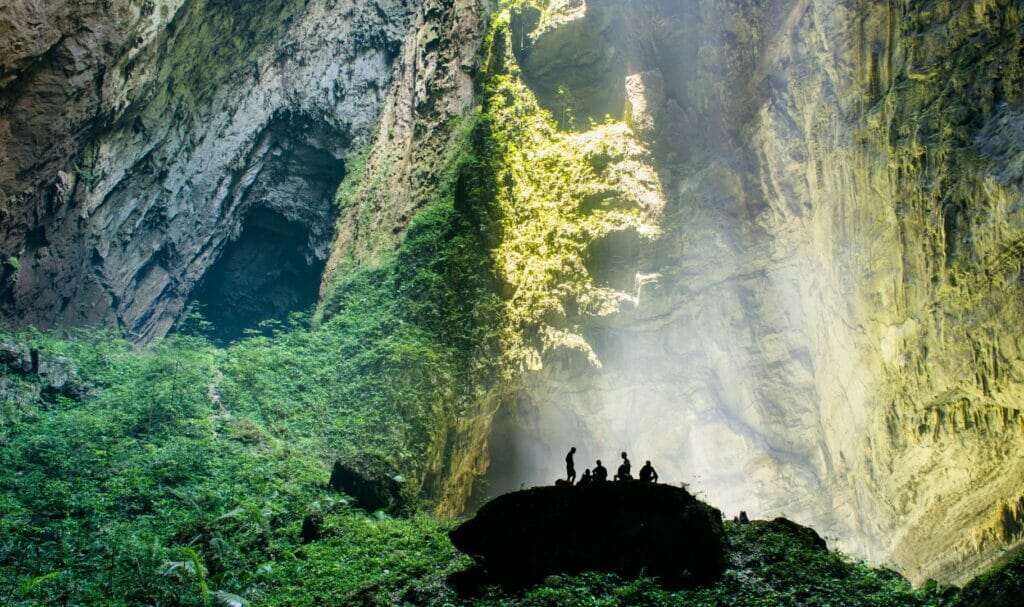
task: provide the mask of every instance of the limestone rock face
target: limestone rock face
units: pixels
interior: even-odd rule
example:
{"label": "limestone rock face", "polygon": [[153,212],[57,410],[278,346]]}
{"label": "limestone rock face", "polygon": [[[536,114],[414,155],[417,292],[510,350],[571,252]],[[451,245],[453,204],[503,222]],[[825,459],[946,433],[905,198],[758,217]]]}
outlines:
{"label": "limestone rock face", "polygon": [[161,336],[180,318],[190,294],[255,209],[267,210],[307,231],[300,255],[312,264],[327,257],[334,230],[334,191],[344,175],[344,157],[370,140],[414,9],[402,1],[361,2],[328,0],[257,3],[207,0],[140,2],[115,0],[106,11],[92,4],[14,0],[5,4],[1,26],[7,34],[1,49],[0,204],[4,214],[0,250],[5,261],[0,294],[3,316],[19,323],[49,325],[107,324],[125,328],[139,341]]}
{"label": "limestone rock face", "polygon": [[376,134],[366,154],[362,177],[354,190],[343,197],[338,230],[327,265],[324,281],[325,289],[337,277],[356,267],[372,264],[383,254],[395,250],[414,214],[439,187],[438,178],[447,162],[463,151],[455,147],[461,123],[467,116],[474,101],[473,75],[490,5],[486,0],[431,0],[423,3],[415,15],[396,64],[393,83],[384,102]]}
{"label": "limestone rock face", "polygon": [[[608,256],[588,269],[593,281],[628,270],[637,280],[605,283],[623,293],[616,313],[576,314],[552,322],[555,329],[579,335],[587,347],[550,346],[495,420],[489,479],[496,493],[550,477],[568,445],[580,447],[577,467],[625,449],[638,458],[652,459],[663,478],[689,481],[729,515],[743,509],[759,517],[784,514],[840,539],[841,548],[896,566],[913,579],[965,580],[1008,544],[1019,543],[1024,450],[1021,266],[1022,208],[1022,20],[1018,4],[986,2],[682,2],[621,3],[592,1],[552,3],[557,19],[542,15],[517,56],[525,78],[556,113],[591,115],[604,108],[572,104],[572,94],[586,77],[621,91],[622,117],[648,146],[666,199],[657,237],[625,255]],[[587,131],[578,119],[562,127]],[[530,65],[546,66],[531,80]]]}
{"label": "limestone rock face", "polygon": [[[588,167],[561,161],[555,145],[536,150],[547,165],[573,167],[562,205],[582,213],[636,211],[629,220],[592,226],[593,243],[552,294],[551,311],[524,339],[532,349],[520,369],[438,428],[424,462],[426,489],[447,515],[465,507],[475,478],[485,472],[494,493],[549,479],[569,444],[579,447],[577,467],[627,449],[637,460],[652,459],[664,480],[686,480],[730,515],[743,509],[758,517],[782,514],[840,539],[841,548],[896,566],[913,579],[963,580],[1021,537],[1024,521],[1024,336],[1024,214],[1024,13],[1013,0],[553,0],[516,9],[508,24],[512,39],[494,68],[519,76]],[[260,259],[247,233],[287,234],[297,259],[281,265],[324,267],[323,290],[347,272],[394,250],[414,214],[435,191],[475,100],[473,74],[490,4],[481,0],[283,0],[113,0],[103,3],[8,0],[0,12],[0,308],[4,320],[41,325],[106,324],[125,328],[140,342],[165,334],[212,273],[232,277],[238,266],[216,266],[223,259]],[[573,189],[589,171],[603,172],[615,191]],[[335,187],[358,163],[364,177],[335,203]],[[519,194],[545,186],[509,179],[500,187]],[[505,290],[529,292],[527,278]],[[265,284],[236,275],[232,285]]]}

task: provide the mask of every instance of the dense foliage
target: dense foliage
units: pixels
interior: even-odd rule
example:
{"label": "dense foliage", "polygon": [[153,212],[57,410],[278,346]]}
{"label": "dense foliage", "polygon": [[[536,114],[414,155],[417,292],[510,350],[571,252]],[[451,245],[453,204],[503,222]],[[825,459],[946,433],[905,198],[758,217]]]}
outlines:
{"label": "dense foliage", "polygon": [[[75,604],[205,604],[239,595],[259,604],[303,604],[320,595],[340,602],[391,577],[426,579],[459,560],[444,539],[445,524],[421,515],[405,521],[350,511],[345,497],[325,490],[330,462],[346,454],[376,452],[402,472],[410,495],[420,495],[420,481],[439,474],[440,457],[430,457],[431,450],[443,449],[447,427],[484,381],[492,381],[498,307],[478,210],[465,201],[455,208],[455,177],[472,156],[465,155],[449,168],[450,178],[412,222],[400,250],[379,264],[349,273],[333,285],[314,322],[299,313],[287,323],[266,323],[229,348],[217,348],[199,336],[177,335],[140,352],[111,332],[82,332],[66,338],[31,331],[13,335],[15,340],[76,361],[81,377],[94,388],[82,402],[64,398],[36,399],[30,386],[42,378],[12,376],[0,397],[0,496],[4,542],[0,550],[0,593],[8,602]],[[320,511],[332,538],[323,544],[304,547],[297,537],[304,515]],[[192,318],[187,328],[199,334],[205,327],[201,318]]]}
{"label": "dense foliage", "polygon": [[[650,579],[627,581],[600,574],[551,578],[541,586],[514,595],[492,587],[475,599],[460,599],[443,582],[448,574],[471,565],[446,540],[450,524],[419,510],[405,519],[360,511],[326,486],[332,460],[346,454],[374,452],[403,471],[410,496],[430,498],[429,480],[444,474],[447,433],[469,403],[553,346],[589,350],[570,324],[575,313],[602,315],[622,303],[622,294],[596,281],[588,265],[589,244],[616,231],[654,235],[650,221],[658,193],[644,167],[644,154],[623,124],[609,121],[584,132],[563,132],[520,78],[510,50],[508,12],[494,18],[486,46],[480,112],[463,124],[459,152],[446,159],[434,199],[423,201],[398,251],[339,275],[313,318],[297,314],[287,323],[268,323],[231,347],[217,348],[198,335],[176,335],[139,352],[113,332],[85,331],[62,337],[29,330],[10,337],[72,360],[92,390],[88,398],[38,397],[32,387],[42,378],[10,374],[0,393],[0,600],[9,605],[481,605],[940,605],[945,600],[932,591],[915,591],[901,578],[760,528],[728,525],[734,563],[720,584],[696,591],[667,592]],[[988,596],[1021,581],[1018,564],[979,584],[963,597]],[[300,534],[302,519],[313,512],[323,517],[323,538],[304,544]],[[342,208],[362,174],[354,162],[338,196]],[[191,332],[202,335],[203,322],[196,318]]]}
{"label": "dense foliage", "polygon": [[967,585],[959,594],[953,603],[954,607],[1012,607],[1020,604],[1024,595],[1024,549],[1017,549],[1006,556],[1004,560],[990,571],[980,576]]}
{"label": "dense foliage", "polygon": [[[422,513],[399,519],[353,509],[345,496],[325,489],[328,470],[323,454],[329,444],[372,445],[402,444],[401,432],[377,434],[368,425],[369,408],[335,416],[318,409],[285,411],[246,391],[246,381],[267,381],[263,373],[241,374],[239,365],[260,350],[282,367],[278,376],[270,365],[263,370],[278,380],[296,371],[278,342],[266,343],[260,338],[220,351],[195,338],[175,337],[142,354],[109,335],[92,333],[61,341],[39,334],[29,336],[36,344],[72,356],[95,387],[94,396],[81,403],[62,398],[34,403],[18,399],[19,389],[5,390],[0,477],[0,499],[4,511],[0,557],[0,593],[5,604],[210,605],[389,605],[400,604],[505,606],[510,605],[939,605],[936,594],[912,590],[902,579],[758,526],[728,525],[733,565],[721,583],[707,589],[670,593],[651,580],[625,581],[603,574],[550,578],[544,585],[513,595],[492,587],[475,599],[460,599],[443,582],[447,574],[470,566],[446,540],[449,524]],[[311,511],[323,514],[324,538],[304,545],[300,536],[301,519]],[[333,436],[330,440],[309,430],[324,420]],[[14,379],[22,385],[35,379]]]}

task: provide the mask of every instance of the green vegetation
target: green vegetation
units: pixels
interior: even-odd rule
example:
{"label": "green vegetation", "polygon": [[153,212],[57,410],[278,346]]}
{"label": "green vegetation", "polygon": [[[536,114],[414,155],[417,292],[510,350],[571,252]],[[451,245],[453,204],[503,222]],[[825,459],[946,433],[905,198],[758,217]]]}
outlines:
{"label": "green vegetation", "polygon": [[[301,318],[222,350],[197,337],[176,336],[140,353],[110,333],[82,332],[67,340],[33,332],[14,337],[76,361],[83,379],[96,386],[87,400],[32,400],[27,385],[40,379],[11,377],[16,386],[3,392],[0,431],[0,499],[3,503],[0,587],[4,600],[16,604],[209,604],[231,594],[259,604],[310,604],[322,596],[343,603],[391,578],[389,571],[401,572],[401,580],[438,577],[459,560],[443,540],[446,524],[420,515],[407,521],[370,517],[348,508],[344,497],[325,490],[331,460],[353,452],[380,452],[407,475],[413,495],[425,474],[423,458],[475,385],[466,378],[483,365],[473,363],[479,344],[487,344],[471,327],[491,325],[485,263],[450,198],[425,209],[410,228],[406,243],[390,263],[353,274],[333,290],[320,323],[312,329]],[[322,545],[303,547],[297,535],[304,515],[321,511],[332,538]],[[411,560],[418,550],[430,557],[417,567]]]}
{"label": "green vegetation", "polygon": [[[632,231],[647,239],[658,235],[657,218],[663,199],[655,170],[650,167],[648,153],[624,123],[610,120],[583,133],[560,133],[556,119],[538,103],[534,92],[522,81],[520,69],[511,52],[513,45],[510,8],[496,14],[484,45],[484,65],[489,66],[480,91],[485,105],[478,129],[476,152],[496,185],[490,190],[501,221],[501,237],[493,252],[498,275],[509,286],[503,334],[510,368],[535,365],[546,351],[557,347],[580,351],[593,364],[600,364],[571,319],[576,315],[603,315],[616,311],[623,300],[631,297],[595,280],[588,265],[591,245],[612,234]],[[520,1],[514,10],[523,10]]]}
{"label": "green vegetation", "polygon": [[[0,602],[11,605],[481,605],[940,605],[936,593],[913,590],[896,575],[825,553],[763,528],[729,526],[734,567],[711,589],[671,593],[650,580],[626,581],[598,574],[555,578],[518,596],[493,588],[474,601],[459,600],[443,582],[446,575],[470,565],[446,540],[451,523],[426,514],[437,498],[437,480],[446,473],[454,425],[485,392],[558,346],[596,358],[571,323],[575,314],[607,315],[629,296],[597,281],[588,267],[591,244],[611,234],[631,231],[655,238],[660,195],[644,149],[621,122],[609,121],[584,132],[564,133],[519,77],[506,10],[495,17],[487,39],[479,115],[460,125],[463,136],[443,161],[433,199],[423,201],[398,250],[338,275],[315,315],[296,314],[286,323],[266,323],[248,339],[221,349],[194,335],[178,334],[139,352],[113,332],[85,331],[63,337],[32,331],[5,335],[72,360],[93,392],[82,401],[37,395],[38,376],[0,376]],[[325,485],[336,457],[368,452],[380,454],[403,473],[409,494],[423,501],[407,519],[359,511]],[[199,56],[194,65],[226,66],[202,76],[171,63],[164,69],[191,74],[183,93],[158,91],[154,107],[211,94],[209,84],[244,61],[220,58],[222,38],[240,45],[236,31],[266,32],[299,5],[285,1],[276,15],[255,16],[227,5],[212,18],[208,35],[181,47],[174,57]],[[351,162],[337,199],[343,214],[364,176],[367,151]],[[978,593],[1019,584],[1018,564],[977,585]],[[307,544],[299,537],[303,518],[313,512],[323,516],[323,538]],[[567,91],[561,121],[574,124]],[[201,334],[205,322],[197,315],[185,327]],[[184,25],[199,27],[190,12]]]}
{"label": "green vegetation", "polygon": [[[289,367],[276,374],[270,366],[250,376],[238,372],[238,361],[254,354],[255,343],[221,352],[194,338],[174,338],[147,353],[134,353],[123,343],[102,335],[85,335],[60,343],[39,335],[35,343],[62,350],[82,363],[82,374],[97,386],[97,396],[80,404],[64,399],[36,404],[13,402],[11,390],[4,397],[0,484],[4,515],[0,532],[0,600],[7,604],[207,605],[233,593],[257,604],[310,604],[318,592],[292,590],[304,582],[329,585],[329,595],[341,599],[387,576],[369,555],[390,554],[414,537],[425,548],[429,536],[443,537],[444,524],[419,515],[408,521],[371,517],[349,508],[344,496],[325,490],[328,470],[322,455],[328,444],[302,432],[316,425],[321,409],[294,409],[287,416],[261,399],[246,399],[245,381],[283,379]],[[396,434],[365,432],[366,416],[351,410],[325,421],[325,430],[339,433],[337,440],[355,449],[364,441],[379,445]],[[298,535],[302,518],[311,511],[323,512],[331,548],[303,547]],[[456,559],[451,548],[442,553],[435,547],[431,552],[440,564]],[[209,396],[223,369],[219,403]],[[287,350],[276,346],[267,356],[279,359]]]}
{"label": "green vegetation", "polygon": [[[93,392],[84,400],[34,398],[32,385],[44,379],[12,375],[0,398],[0,498],[4,514],[0,527],[0,599],[8,604],[230,605],[236,596],[258,605],[357,604],[417,584],[436,583],[461,561],[445,538],[447,524],[421,514],[403,521],[351,510],[345,497],[325,489],[332,461],[342,455],[377,452],[402,472],[410,496],[433,497],[421,484],[441,474],[449,427],[486,382],[494,381],[501,307],[482,226],[490,222],[488,208],[465,196],[456,203],[457,176],[477,161],[472,154],[461,154],[450,162],[441,184],[410,225],[401,248],[378,264],[352,271],[333,284],[315,319],[297,313],[286,323],[264,323],[249,339],[218,349],[199,336],[177,335],[140,352],[111,332],[84,331],[67,338],[29,331],[11,337],[74,361]],[[303,517],[315,511],[323,516],[327,539],[305,547],[298,536]],[[194,315],[185,326],[201,333],[205,321]]]}
{"label": "green vegetation", "polygon": [[[899,577],[824,551],[772,529],[728,524],[733,566],[718,585],[697,591],[666,592],[652,580],[624,581],[610,575],[558,576],[517,596],[490,587],[480,599],[461,600],[443,583],[446,575],[471,564],[454,550],[445,536],[450,524],[422,513],[399,519],[350,508],[346,496],[325,489],[328,469],[318,449],[327,443],[307,430],[326,415],[319,409],[282,412],[264,399],[247,399],[244,383],[257,378],[238,373],[240,359],[268,346],[284,369],[276,375],[270,365],[262,370],[278,381],[290,372],[280,346],[246,343],[220,351],[195,338],[177,337],[139,354],[108,334],[88,333],[67,341],[29,334],[34,344],[67,354],[80,362],[82,375],[96,385],[96,397],[80,403],[63,399],[35,404],[14,402],[7,391],[3,405],[0,498],[5,515],[0,523],[0,597],[8,605],[235,605],[474,605],[490,607],[525,605],[941,605],[935,593],[913,590]],[[376,445],[403,438],[367,431],[355,410],[324,420],[350,448],[370,442]],[[323,515],[323,539],[304,545],[299,535],[303,515],[316,511]]]}
{"label": "green vegetation", "polygon": [[20,269],[20,259],[16,256],[10,256],[6,259],[5,263],[10,269],[11,273],[9,279],[12,283],[16,283]]}
{"label": "green vegetation", "polygon": [[1024,594],[1024,549],[1018,549],[1006,555],[1001,563],[987,573],[980,576],[967,585],[951,604],[955,607],[1011,607],[1019,605]]}

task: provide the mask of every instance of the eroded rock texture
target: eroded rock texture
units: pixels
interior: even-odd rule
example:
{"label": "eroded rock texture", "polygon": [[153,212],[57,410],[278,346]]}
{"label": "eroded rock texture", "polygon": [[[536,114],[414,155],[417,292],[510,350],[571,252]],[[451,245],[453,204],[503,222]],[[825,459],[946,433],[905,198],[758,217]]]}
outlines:
{"label": "eroded rock texture", "polygon": [[[1019,542],[1024,443],[1020,393],[1024,360],[1020,351],[1022,195],[1021,87],[1022,29],[1019,2],[603,2],[555,2],[551,13],[534,17],[517,57],[525,79],[565,129],[589,130],[585,118],[607,113],[624,118],[652,152],[665,203],[656,240],[616,235],[595,243],[587,278],[624,293],[614,314],[568,314],[554,326],[582,337],[587,347],[554,344],[543,352],[542,368],[526,373],[522,390],[495,420],[490,479],[495,492],[547,480],[569,444],[580,446],[580,459],[607,458],[620,449],[654,461],[663,477],[691,481],[723,510],[788,515],[840,539],[844,548],[899,567],[914,579],[964,580],[1007,544]],[[591,104],[574,102],[575,91],[588,99],[594,82],[606,94]]]}
{"label": "eroded rock texture", "polygon": [[[558,300],[523,340],[520,374],[496,385],[456,419],[439,421],[424,463],[425,489],[448,515],[462,510],[476,476],[487,471],[492,492],[548,480],[569,443],[580,448],[578,464],[625,449],[656,464],[664,479],[688,480],[726,513],[782,514],[841,539],[845,548],[897,566],[914,578],[964,579],[1022,534],[1024,460],[1022,302],[1024,143],[1022,8],[1017,0],[552,0],[544,10],[522,7],[513,12],[507,53],[495,55],[531,89],[581,161],[561,164],[557,145],[537,145],[538,159],[618,185],[587,192],[588,180],[564,180],[564,204],[589,222],[601,212],[638,211],[620,221],[592,222],[586,257],[550,295]],[[222,301],[204,277],[260,292],[269,273],[260,241],[288,242],[280,273],[325,266],[324,291],[347,272],[391,252],[458,150],[460,124],[474,104],[473,77],[488,4],[469,0],[280,0],[114,0],[101,4],[10,0],[0,14],[0,309],[7,320],[44,325],[108,324],[123,327],[141,341],[165,334],[193,299]],[[354,163],[364,174],[338,210],[332,192]],[[511,308],[530,279],[505,273]],[[500,186],[519,194],[545,186],[517,176]],[[289,290],[269,298],[287,309],[300,294]]]}
{"label": "eroded rock texture", "polygon": [[[0,288],[4,316],[23,324],[52,325],[106,324],[123,327],[141,341],[164,335],[180,317],[193,289],[243,227],[250,213],[261,208],[301,227],[303,242],[293,255],[311,267],[326,260],[334,230],[334,191],[344,175],[344,158],[370,138],[415,7],[401,1],[359,2],[330,0],[251,3],[229,0],[188,0],[184,2],[116,1],[106,8],[90,4],[18,0],[4,7],[5,40],[0,145],[4,159],[0,181],[4,222],[0,251],[6,261]],[[257,276],[273,269],[257,265],[249,270]],[[320,280],[314,271],[313,291]]]}

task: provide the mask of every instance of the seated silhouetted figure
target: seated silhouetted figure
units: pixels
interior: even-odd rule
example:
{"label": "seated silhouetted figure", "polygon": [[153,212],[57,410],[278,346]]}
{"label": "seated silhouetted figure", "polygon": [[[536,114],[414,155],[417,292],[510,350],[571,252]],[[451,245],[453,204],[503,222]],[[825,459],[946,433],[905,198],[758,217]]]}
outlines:
{"label": "seated silhouetted figure", "polygon": [[608,473],[606,468],[602,464],[600,460],[596,460],[596,465],[593,471],[593,482],[603,482],[607,480]]}
{"label": "seated silhouetted figure", "polygon": [[587,468],[577,484],[578,485],[590,485],[593,481],[593,476],[590,469]]}
{"label": "seated silhouetted figure", "polygon": [[567,476],[566,480],[570,485],[574,483],[576,478],[576,472],[574,466],[574,455],[576,451],[576,447],[572,447],[565,457]]}
{"label": "seated silhouetted figure", "polygon": [[652,466],[650,461],[648,460],[639,472],[639,480],[643,482],[658,482],[658,475],[656,471]]}

